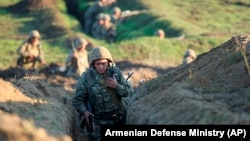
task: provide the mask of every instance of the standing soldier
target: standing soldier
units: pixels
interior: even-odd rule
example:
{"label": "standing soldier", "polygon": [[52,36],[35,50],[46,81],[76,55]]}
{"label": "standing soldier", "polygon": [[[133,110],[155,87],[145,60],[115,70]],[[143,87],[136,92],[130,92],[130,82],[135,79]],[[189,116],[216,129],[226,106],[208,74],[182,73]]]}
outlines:
{"label": "standing soldier", "polygon": [[100,125],[119,125],[126,124],[126,112],[121,105],[121,99],[128,96],[129,92],[132,88],[131,86],[124,77],[120,69],[115,66],[111,55],[108,49],[104,47],[98,47],[93,49],[90,55],[89,62],[90,66],[83,74],[79,79],[76,88],[76,92],[73,98],[72,104],[76,111],[84,117],[88,133],[89,141],[100,141]]}
{"label": "standing soldier", "polygon": [[185,65],[190,63],[196,59],[196,54],[194,50],[193,49],[189,49],[187,50],[186,50],[184,55],[183,58],[183,64]]}
{"label": "standing soldier", "polygon": [[88,43],[85,39],[81,38],[77,38],[79,39],[75,40],[75,45],[73,42],[72,44],[72,48],[73,48],[70,52],[66,60],[65,64],[67,67],[67,76],[71,76],[77,74],[79,77],[88,67],[88,53],[86,49]]}
{"label": "standing soldier", "polygon": [[27,69],[33,69],[37,67],[36,62],[38,62],[42,64],[42,65],[46,65],[46,63],[44,59],[44,55],[41,44],[40,43],[40,34],[37,30],[33,30],[29,32],[27,40],[24,41],[19,47],[17,51],[17,52],[20,56],[17,61],[17,66],[20,67]]}

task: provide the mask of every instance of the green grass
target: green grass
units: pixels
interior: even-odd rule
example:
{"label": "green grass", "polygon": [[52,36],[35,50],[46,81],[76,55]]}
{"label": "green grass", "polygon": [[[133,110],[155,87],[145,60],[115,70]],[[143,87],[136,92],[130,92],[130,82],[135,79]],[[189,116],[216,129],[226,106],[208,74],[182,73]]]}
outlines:
{"label": "green grass", "polygon": [[[237,34],[250,33],[249,23],[250,25],[250,17],[249,2],[241,0],[245,5],[237,4],[232,0],[228,4],[224,1],[218,1],[202,0],[204,1],[192,0],[187,1],[179,0],[140,0],[135,2],[127,1],[120,1],[117,3],[122,5],[122,10],[148,9],[146,13],[134,16],[128,19],[122,24],[117,26],[117,31],[118,35],[116,43],[109,44],[103,41],[96,40],[82,33],[80,24],[75,17],[67,14],[67,10],[64,1],[60,1],[57,6],[60,12],[55,15],[61,20],[60,25],[70,31],[57,37],[49,38],[42,38],[42,43],[46,57],[47,62],[64,62],[66,58],[69,48],[65,42],[72,36],[83,36],[95,46],[104,46],[109,48],[115,60],[145,61],[145,63],[158,65],[162,64],[177,65],[181,63],[184,51],[189,48],[196,50],[198,55],[220,45],[228,40],[233,36]],[[0,39],[0,54],[1,52],[0,61],[1,59],[0,68],[4,69],[14,65],[17,58],[16,49],[26,37],[29,31],[35,28],[42,30],[48,31],[47,26],[37,23],[38,18],[42,18],[42,15],[39,16],[39,12],[24,15],[18,14],[13,14],[1,8],[0,11]],[[158,28],[162,28],[166,33],[166,40],[161,40],[152,36]],[[78,10],[85,10],[87,6],[91,4],[91,1],[86,0],[83,2],[79,2]],[[18,0],[11,0],[13,1],[1,0],[0,6],[7,6],[20,1]],[[182,34],[186,36],[185,40],[180,41],[172,39]]]}

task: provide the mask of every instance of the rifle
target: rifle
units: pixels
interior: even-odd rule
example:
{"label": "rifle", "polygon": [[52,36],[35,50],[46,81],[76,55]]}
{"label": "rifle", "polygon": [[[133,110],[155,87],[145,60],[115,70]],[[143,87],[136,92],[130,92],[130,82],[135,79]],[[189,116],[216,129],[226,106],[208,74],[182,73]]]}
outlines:
{"label": "rifle", "polygon": [[71,42],[72,44],[72,49],[74,53],[76,50],[76,48],[73,42]]}
{"label": "rifle", "polygon": [[[31,61],[33,61],[32,67],[34,68],[37,61],[40,63],[42,62],[41,58],[38,56],[34,58],[35,59]],[[39,54],[41,54],[41,48],[42,48],[40,44],[38,44]]]}
{"label": "rifle", "polygon": [[[80,123],[80,128],[83,129],[86,127],[87,132],[94,132],[95,128],[94,123],[94,117],[90,115],[89,118],[89,124],[87,124],[87,120],[85,118],[83,114],[81,114],[79,115]],[[86,105],[85,105],[88,111],[91,112],[92,112],[92,110],[91,106],[90,101],[86,101]]]}
{"label": "rifle", "polygon": [[121,23],[128,18],[133,16],[141,14],[146,12],[146,10],[131,10],[133,11],[129,10],[124,10],[126,11],[122,11],[121,16],[122,17],[118,20],[119,22],[120,23]]}
{"label": "rifle", "polygon": [[38,56],[39,57],[35,57],[33,61],[32,68],[34,68],[37,61],[40,63],[42,62],[41,58]]}
{"label": "rifle", "polygon": [[[94,126],[95,128],[94,123],[94,117],[90,115],[89,118],[89,125],[86,126],[87,131],[90,132],[94,132],[95,129]],[[87,101],[86,103],[86,107],[89,112],[92,112],[92,110],[91,106],[90,101]]]}
{"label": "rifle", "polygon": [[129,71],[128,76],[126,79],[128,81],[130,77],[134,74],[134,72],[130,72]]}

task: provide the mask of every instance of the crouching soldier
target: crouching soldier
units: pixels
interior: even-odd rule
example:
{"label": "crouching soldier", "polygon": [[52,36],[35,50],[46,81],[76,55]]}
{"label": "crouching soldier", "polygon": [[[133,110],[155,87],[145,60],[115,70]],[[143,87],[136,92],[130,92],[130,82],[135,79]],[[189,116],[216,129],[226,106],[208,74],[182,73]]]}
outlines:
{"label": "crouching soldier", "polygon": [[40,42],[40,35],[38,31],[36,30],[32,30],[28,35],[27,41],[26,39],[19,47],[17,51],[17,52],[20,56],[17,61],[17,66],[20,67],[27,69],[34,69],[37,67],[36,62],[38,62],[42,64],[43,66],[47,64],[46,63],[44,59],[44,55]]}

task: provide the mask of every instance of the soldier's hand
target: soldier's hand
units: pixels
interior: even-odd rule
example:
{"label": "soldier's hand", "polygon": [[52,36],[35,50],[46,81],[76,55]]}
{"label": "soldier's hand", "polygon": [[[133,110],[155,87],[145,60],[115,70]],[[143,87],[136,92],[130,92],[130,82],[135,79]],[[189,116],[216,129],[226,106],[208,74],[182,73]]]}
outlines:
{"label": "soldier's hand", "polygon": [[89,125],[89,116],[94,116],[94,114],[88,111],[85,111],[84,114],[84,118],[85,118],[88,125]]}
{"label": "soldier's hand", "polygon": [[77,53],[78,52],[74,51],[72,56],[73,58],[77,58]]}
{"label": "soldier's hand", "polygon": [[31,54],[28,56],[31,60],[35,60],[35,56]]}
{"label": "soldier's hand", "polygon": [[113,88],[116,88],[118,85],[118,83],[115,77],[115,73],[113,76],[113,78],[110,77],[106,79],[106,86]]}
{"label": "soldier's hand", "polygon": [[46,66],[46,62],[44,61],[43,61],[40,63],[44,66]]}

